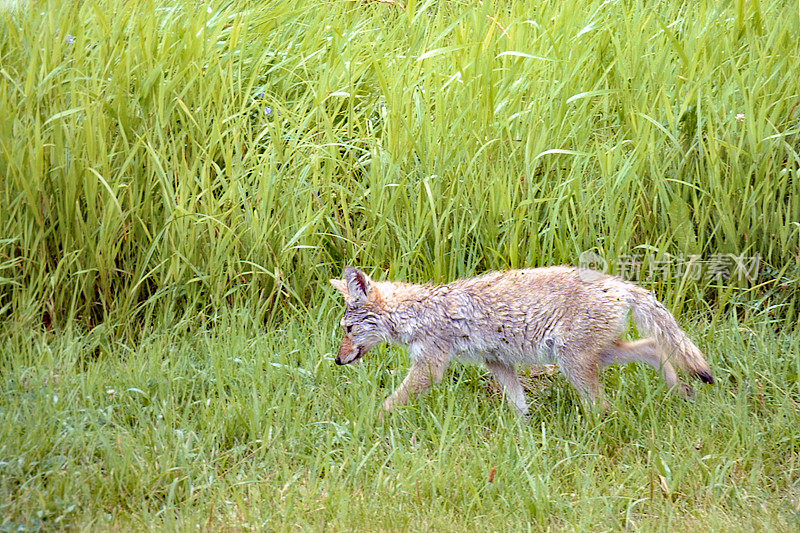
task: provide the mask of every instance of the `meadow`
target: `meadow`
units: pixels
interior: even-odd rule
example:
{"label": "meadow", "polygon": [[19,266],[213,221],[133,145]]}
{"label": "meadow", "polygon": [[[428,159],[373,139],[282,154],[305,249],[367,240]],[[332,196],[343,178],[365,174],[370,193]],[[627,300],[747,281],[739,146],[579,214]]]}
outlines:
{"label": "meadow", "polygon": [[[0,530],[78,529],[453,530],[793,530],[800,527],[800,335],[796,331],[800,301],[800,13],[797,5],[780,1],[461,1],[353,2],[52,0],[5,3],[0,16]],[[531,420],[517,420],[479,368],[455,365],[432,393],[379,422],[378,405],[402,378],[409,359],[401,348],[383,347],[352,368],[333,365],[343,304],[326,281],[354,263],[380,279],[442,282],[488,270],[578,262],[590,250],[613,273],[631,275],[657,294],[706,353],[718,380],[689,403],[669,394],[653,369],[631,365],[603,375],[611,406],[607,413],[587,413],[562,377],[540,374],[530,380]],[[755,258],[756,269],[735,277],[733,258]]]}

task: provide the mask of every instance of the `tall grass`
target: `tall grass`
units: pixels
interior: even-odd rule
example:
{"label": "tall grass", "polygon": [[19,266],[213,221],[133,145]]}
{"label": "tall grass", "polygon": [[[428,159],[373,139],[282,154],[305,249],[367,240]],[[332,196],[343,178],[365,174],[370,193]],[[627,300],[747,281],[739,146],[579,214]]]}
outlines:
{"label": "tall grass", "polygon": [[639,1],[541,2],[408,2],[404,10],[385,4],[340,1],[222,2],[92,0],[39,2],[0,14],[0,309],[14,327],[106,324],[127,333],[144,325],[185,319],[208,324],[223,307],[245,305],[267,322],[281,309],[302,308],[314,302],[321,282],[351,262],[388,277],[441,281],[487,269],[577,262],[580,252],[593,249],[612,264],[623,254],[761,255],[760,274],[754,283],[658,276],[650,283],[675,309],[736,309],[772,320],[796,320],[798,304],[800,222],[800,90],[797,12],[786,2]]}

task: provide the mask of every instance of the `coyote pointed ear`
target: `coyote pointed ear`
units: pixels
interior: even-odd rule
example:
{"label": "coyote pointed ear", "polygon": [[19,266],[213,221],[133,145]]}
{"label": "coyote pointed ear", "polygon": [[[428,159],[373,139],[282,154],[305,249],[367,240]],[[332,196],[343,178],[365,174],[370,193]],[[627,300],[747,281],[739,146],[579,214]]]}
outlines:
{"label": "coyote pointed ear", "polygon": [[373,289],[373,283],[367,274],[356,268],[347,266],[345,269],[344,276],[352,305],[353,304],[361,304],[366,302]]}
{"label": "coyote pointed ear", "polygon": [[330,283],[344,296],[345,300],[350,300],[350,294],[348,289],[347,282],[343,279],[330,279]]}

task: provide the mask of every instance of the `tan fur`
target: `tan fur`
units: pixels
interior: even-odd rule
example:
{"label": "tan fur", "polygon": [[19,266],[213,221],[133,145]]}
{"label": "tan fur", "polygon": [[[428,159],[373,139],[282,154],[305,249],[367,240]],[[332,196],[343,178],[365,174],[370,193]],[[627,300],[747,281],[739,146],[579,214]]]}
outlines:
{"label": "tan fur", "polygon": [[[511,404],[521,414],[527,414],[528,407],[514,366],[554,362],[584,397],[596,403],[601,397],[599,372],[611,364],[643,361],[660,370],[669,387],[676,387],[689,396],[692,392],[691,386],[679,382],[674,364],[708,383],[713,382],[710,368],[700,351],[679,327],[673,316],[649,291],[619,278],[579,268],[561,266],[490,273],[478,277],[458,280],[446,285],[419,285],[394,282],[375,282],[359,269],[346,267],[344,279],[330,281],[345,297],[347,308],[341,323],[346,332],[336,362],[346,364],[356,361],[378,343],[387,342],[409,346],[412,362],[411,369],[399,388],[384,402],[383,407],[389,411],[428,389],[442,378],[448,364],[454,358],[484,364],[502,386]],[[632,342],[621,340],[627,325],[629,309],[641,331],[652,337]]]}

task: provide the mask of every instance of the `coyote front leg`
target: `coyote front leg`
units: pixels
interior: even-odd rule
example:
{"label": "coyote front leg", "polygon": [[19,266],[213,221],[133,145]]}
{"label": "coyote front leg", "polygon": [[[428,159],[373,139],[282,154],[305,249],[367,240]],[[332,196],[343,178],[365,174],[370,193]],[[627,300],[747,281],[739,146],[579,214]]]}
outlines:
{"label": "coyote front leg", "polygon": [[498,382],[502,387],[506,396],[519,415],[524,417],[528,415],[529,411],[525,396],[524,391],[514,366],[494,361],[486,361],[486,366],[493,374]]}
{"label": "coyote front leg", "polygon": [[408,374],[401,384],[394,393],[385,400],[382,407],[387,411],[392,411],[394,407],[408,403],[411,396],[417,396],[427,391],[432,385],[441,381],[447,366],[448,358],[443,356],[439,357],[432,357],[428,354],[422,357],[414,357],[415,351],[412,347],[412,365]]}

